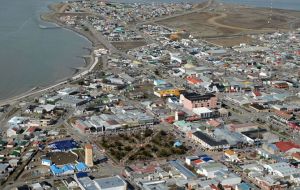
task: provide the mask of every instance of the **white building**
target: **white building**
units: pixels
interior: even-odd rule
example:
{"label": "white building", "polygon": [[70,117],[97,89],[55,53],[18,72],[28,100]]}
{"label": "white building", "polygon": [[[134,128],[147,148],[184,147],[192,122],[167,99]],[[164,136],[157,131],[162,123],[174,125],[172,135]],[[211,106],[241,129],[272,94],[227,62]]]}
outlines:
{"label": "white building", "polygon": [[264,165],[264,168],[267,169],[270,174],[275,175],[281,177],[289,177],[294,174],[299,174],[300,172],[300,168],[295,168],[290,166],[288,163],[284,162],[281,162],[272,164],[266,165]]}
{"label": "white building", "polygon": [[228,168],[224,165],[220,163],[214,162],[207,162],[209,163],[205,163],[201,164],[197,170],[197,173],[200,174],[204,175],[208,178],[214,178],[217,176],[215,175],[217,172],[221,172],[228,171]]}

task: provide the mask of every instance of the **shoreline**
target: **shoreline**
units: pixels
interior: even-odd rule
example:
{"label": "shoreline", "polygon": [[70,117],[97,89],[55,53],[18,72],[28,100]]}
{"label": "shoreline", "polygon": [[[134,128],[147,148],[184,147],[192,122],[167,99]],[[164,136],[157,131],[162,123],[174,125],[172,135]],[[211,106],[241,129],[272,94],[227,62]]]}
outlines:
{"label": "shoreline", "polygon": [[[49,14],[54,14],[56,10],[54,9],[53,9],[52,5],[49,5],[48,8],[51,11],[42,13],[39,17],[42,21],[57,25],[58,26],[62,29],[67,30],[74,33],[80,37],[85,39],[91,43],[91,46],[89,56],[91,56],[90,62],[89,60],[88,62],[86,58],[83,58],[83,65],[84,69],[83,69],[76,71],[71,75],[55,81],[43,86],[36,86],[22,93],[16,95],[10,98],[8,98],[0,99],[0,106],[15,104],[18,101],[22,101],[22,99],[30,98],[30,96],[38,95],[39,93],[43,93],[58,87],[62,87],[63,85],[67,85],[69,82],[69,80],[76,80],[87,74],[93,70],[98,63],[99,59],[99,57],[94,56],[93,50],[95,43],[92,37],[86,35],[82,32],[73,28],[69,27],[58,22],[53,18],[45,17]],[[87,47],[82,47],[85,48]]]}

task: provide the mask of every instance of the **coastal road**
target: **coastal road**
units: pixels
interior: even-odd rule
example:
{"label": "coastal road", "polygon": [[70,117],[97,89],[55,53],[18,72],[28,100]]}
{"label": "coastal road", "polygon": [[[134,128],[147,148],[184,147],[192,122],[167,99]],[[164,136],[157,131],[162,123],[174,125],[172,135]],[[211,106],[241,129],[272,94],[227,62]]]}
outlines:
{"label": "coastal road", "polygon": [[96,39],[97,43],[102,45],[107,49],[108,49],[110,53],[116,53],[120,52],[104,37],[106,36],[104,36],[99,32],[89,23],[84,23],[85,27],[87,27],[95,39]]}
{"label": "coastal road", "polygon": [[[39,94],[41,94],[48,91],[58,87],[62,87],[62,85],[64,85],[68,83],[68,80],[65,80],[63,81],[48,87],[44,88],[43,89],[30,92],[24,94],[13,98],[12,99],[8,99],[0,102],[0,106],[2,106],[6,104],[12,104],[22,99],[27,98],[31,96],[35,96]],[[73,81],[74,80],[78,79],[86,75],[94,69],[98,62],[99,58],[97,57],[95,57],[94,61],[90,68],[87,69],[89,70],[85,70],[78,74],[72,77]]]}

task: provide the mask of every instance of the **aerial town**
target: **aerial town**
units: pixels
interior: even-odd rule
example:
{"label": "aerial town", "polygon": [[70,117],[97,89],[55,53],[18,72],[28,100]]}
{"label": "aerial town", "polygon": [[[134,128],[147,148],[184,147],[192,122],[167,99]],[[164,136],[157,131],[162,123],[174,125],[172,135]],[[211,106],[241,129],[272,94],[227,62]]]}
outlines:
{"label": "aerial town", "polygon": [[[300,69],[300,22],[285,23],[284,18],[276,20],[276,14],[271,19],[267,13],[265,28],[240,26],[229,26],[221,17],[237,14],[228,6],[209,1],[197,5],[184,3],[163,3],[141,4],[110,3],[105,1],[71,1],[51,5],[52,12],[42,15],[43,19],[78,33],[89,39],[93,44],[89,55],[84,57],[89,65],[88,69],[79,69],[72,78],[45,89],[39,89],[27,95],[9,101],[1,105],[0,110],[1,139],[0,144],[0,189],[33,190],[55,189],[60,190],[169,190],[253,190],[258,189],[269,190],[300,189]],[[203,27],[193,24],[195,14],[202,15]],[[279,12],[290,18],[300,18],[300,12],[294,12],[290,15]],[[247,13],[248,8],[240,7]],[[214,24],[220,24],[213,30]],[[259,8],[254,14],[258,16]]]}

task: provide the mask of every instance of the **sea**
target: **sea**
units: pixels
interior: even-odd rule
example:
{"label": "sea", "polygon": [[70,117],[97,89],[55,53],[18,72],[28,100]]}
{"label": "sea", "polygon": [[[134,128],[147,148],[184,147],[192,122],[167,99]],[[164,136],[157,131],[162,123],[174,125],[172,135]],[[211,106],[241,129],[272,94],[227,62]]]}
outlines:
{"label": "sea", "polygon": [[[47,6],[52,3],[60,2],[62,0],[1,0],[0,13],[0,100],[8,98],[25,92],[35,87],[41,87],[67,78],[74,74],[75,68],[84,66],[84,60],[79,57],[88,54],[86,47],[91,47],[91,43],[86,39],[71,31],[60,28],[53,27],[53,24],[41,21],[40,16],[41,13],[48,11]],[[219,0],[219,2],[241,4],[257,7],[265,7],[287,9],[296,10],[300,10],[300,0]],[[168,3],[173,2],[201,2],[201,0],[132,0],[115,0],[123,3],[142,2],[164,2]]]}
{"label": "sea", "polygon": [[47,6],[51,3],[59,2],[59,0],[1,0],[0,11],[0,100],[8,98],[25,92],[36,87],[42,87],[69,77],[74,74],[76,68],[84,66],[85,62],[80,56],[89,54],[86,47],[91,47],[91,43],[86,39],[71,31],[55,27],[55,25],[41,21],[40,14],[48,10]]}

